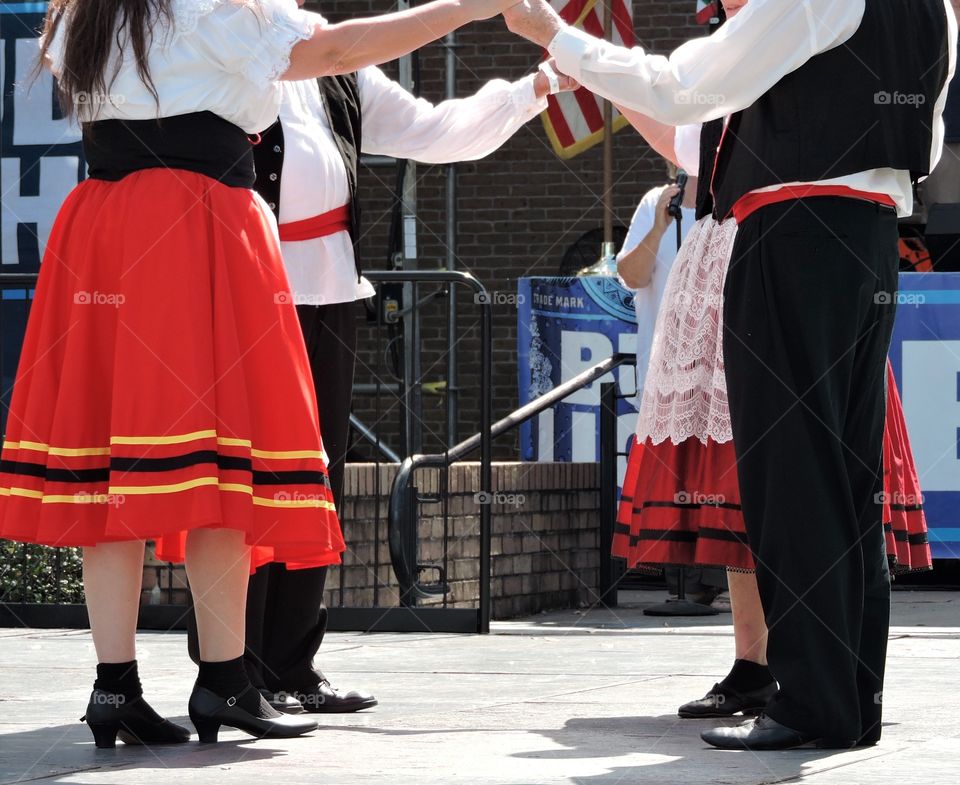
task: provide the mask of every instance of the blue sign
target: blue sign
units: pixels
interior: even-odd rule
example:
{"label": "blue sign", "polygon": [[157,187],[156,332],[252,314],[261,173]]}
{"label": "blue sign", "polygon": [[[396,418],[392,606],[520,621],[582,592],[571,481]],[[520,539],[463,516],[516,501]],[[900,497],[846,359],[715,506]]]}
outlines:
{"label": "blue sign", "polygon": [[[46,2],[5,2],[0,5],[0,89],[2,93],[2,112],[0,122],[0,273],[33,273],[38,271],[43,252],[59,208],[69,193],[86,174],[78,126],[64,118],[55,97],[54,80],[49,71],[37,69],[39,49],[38,32],[43,26]],[[18,359],[32,290],[0,287],[0,423],[2,427]]]}
{"label": "blue sign", "polygon": [[39,46],[38,32],[42,27],[46,4],[33,2],[0,4],[0,84],[2,88],[2,116],[0,126],[0,187],[3,197],[0,207],[0,273],[36,272],[58,210],[69,193],[85,175],[79,125],[64,118],[55,97],[54,79],[46,69],[37,69]]}
{"label": "blue sign", "polygon": [[900,390],[912,448],[917,465],[934,558],[960,558],[960,273],[901,273],[896,322],[890,356]]}
{"label": "blue sign", "polygon": [[[633,353],[636,349],[636,325],[632,293],[611,276],[522,278],[518,285],[519,400],[523,405],[617,352]],[[618,401],[618,451],[626,453],[635,430],[637,413],[635,368],[629,364],[603,377],[521,426],[520,438],[522,460],[592,462],[599,461],[600,385],[613,380],[618,386],[618,392],[631,397]],[[619,475],[622,481],[626,460],[620,458]]]}

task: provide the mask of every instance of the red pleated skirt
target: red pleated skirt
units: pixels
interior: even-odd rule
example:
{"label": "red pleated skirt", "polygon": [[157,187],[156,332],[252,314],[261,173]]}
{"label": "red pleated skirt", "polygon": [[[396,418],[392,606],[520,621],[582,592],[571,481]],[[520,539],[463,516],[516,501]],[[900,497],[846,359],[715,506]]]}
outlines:
{"label": "red pleated skirt", "polygon": [[884,443],[884,485],[883,518],[887,549],[893,571],[900,572],[932,569],[932,558],[920,484],[908,434],[901,401],[892,368],[888,361],[887,370],[887,412]]}
{"label": "red pleated skirt", "polygon": [[[733,441],[721,443],[708,439],[706,445],[693,437],[677,445],[667,440],[658,444],[637,441],[631,448],[616,522],[612,551],[615,556],[625,559],[631,568],[639,564],[718,565],[741,569],[755,568],[742,516]],[[883,523],[888,557],[894,572],[925,570],[933,567],[919,482],[892,369],[888,361],[887,415],[884,436],[884,494]]]}
{"label": "red pleated skirt", "polygon": [[55,546],[78,546],[137,539],[156,539],[159,558],[182,561],[187,531],[204,526],[242,530],[259,563],[275,559],[299,567],[338,563],[344,545],[327,478],[315,394],[299,324],[290,297],[272,217],[252,191],[226,186],[196,173],[153,168],[132,174],[117,182],[85,180],[68,196],[55,222],[43,262],[20,359],[0,465],[0,537]]}

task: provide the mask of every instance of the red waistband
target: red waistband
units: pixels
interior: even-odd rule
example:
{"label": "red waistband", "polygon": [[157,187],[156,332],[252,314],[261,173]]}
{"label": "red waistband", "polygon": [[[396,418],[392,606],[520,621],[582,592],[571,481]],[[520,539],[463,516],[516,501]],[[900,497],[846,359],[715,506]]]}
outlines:
{"label": "red waistband", "polygon": [[740,198],[734,205],[731,212],[738,224],[751,214],[762,207],[785,201],[820,196],[835,196],[865,200],[886,206],[895,207],[895,202],[889,194],[864,191],[841,185],[802,184],[783,187],[775,190],[749,193]]}
{"label": "red waistband", "polygon": [[279,224],[279,236],[281,241],[301,241],[328,236],[350,228],[350,206],[347,204],[316,216],[293,222]]}

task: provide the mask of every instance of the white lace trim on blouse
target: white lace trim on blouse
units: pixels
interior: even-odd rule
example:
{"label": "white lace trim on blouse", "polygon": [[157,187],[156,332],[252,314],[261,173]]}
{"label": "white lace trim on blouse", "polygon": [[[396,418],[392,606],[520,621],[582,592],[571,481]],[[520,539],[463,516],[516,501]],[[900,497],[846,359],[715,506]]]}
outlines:
{"label": "white lace trim on blouse", "polygon": [[[289,67],[293,47],[300,41],[309,39],[313,32],[313,20],[299,10],[294,0],[172,0],[170,8],[174,26],[173,37],[196,33],[201,19],[223,6],[234,6],[248,10],[255,15],[262,26],[261,33],[257,40],[250,42],[249,56],[242,70],[243,77],[254,83],[261,84],[277,81]],[[227,45],[242,45],[242,40],[226,41]]]}

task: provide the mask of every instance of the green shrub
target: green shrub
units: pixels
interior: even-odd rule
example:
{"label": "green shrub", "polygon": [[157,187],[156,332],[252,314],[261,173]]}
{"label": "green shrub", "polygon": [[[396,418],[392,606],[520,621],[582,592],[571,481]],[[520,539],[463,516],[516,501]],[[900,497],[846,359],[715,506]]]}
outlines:
{"label": "green shrub", "polygon": [[84,601],[82,581],[82,556],[80,548],[57,548],[0,540],[0,602],[15,603],[80,603]]}

